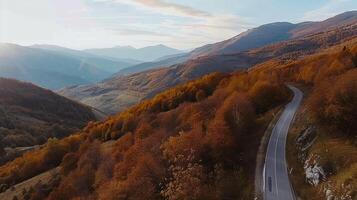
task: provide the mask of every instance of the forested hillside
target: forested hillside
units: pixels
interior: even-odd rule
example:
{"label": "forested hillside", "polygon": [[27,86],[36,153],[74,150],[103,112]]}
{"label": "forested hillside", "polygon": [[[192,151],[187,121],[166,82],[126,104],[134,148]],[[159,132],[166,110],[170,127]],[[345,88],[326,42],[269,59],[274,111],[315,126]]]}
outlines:
{"label": "forested hillside", "polygon": [[[30,83],[20,82],[15,80],[0,78],[0,145],[2,148],[7,147],[23,147],[36,145],[45,143],[49,137],[63,138],[76,130],[85,126],[87,122],[96,119],[90,108],[60,96],[48,90],[36,86]],[[6,155],[1,154],[1,159]]]}
{"label": "forested hillside", "polygon": [[357,200],[357,0],[286,1],[236,0],[41,0],[34,1],[13,0],[0,0],[0,200]]}
{"label": "forested hillside", "polygon": [[[288,82],[310,88],[311,93],[308,97],[309,112],[313,119],[311,123],[327,127],[338,132],[337,136],[348,142],[345,138],[353,139],[356,133],[354,128],[345,128],[355,124],[356,118],[351,110],[356,110],[356,77],[357,44],[355,38],[302,59],[289,62],[282,62],[277,58],[254,67],[251,71],[228,74],[215,73],[166,91],[101,122],[91,123],[75,135],[60,141],[51,141],[41,150],[27,154],[1,167],[0,183],[12,185],[60,164],[61,168],[61,180],[45,191],[41,185],[27,193],[33,198],[66,199],[80,198],[97,199],[225,199],[231,198],[246,199],[253,199],[255,157],[264,130],[278,107],[288,101],[291,94],[284,84]],[[352,177],[357,177],[352,164],[357,161],[352,158],[344,167]],[[339,175],[339,171],[332,172],[331,177]],[[332,88],[327,93],[325,88]],[[351,139],[350,144],[355,145]],[[346,180],[351,180],[347,175]]]}
{"label": "forested hillside", "polygon": [[[258,80],[252,75],[241,73],[227,75],[216,73],[167,91],[150,100],[145,101],[115,116],[109,118],[104,122],[92,123],[76,135],[60,141],[51,141],[38,153],[29,153],[20,158],[1,167],[1,183],[10,184],[18,182],[57,165],[61,162],[63,177],[61,182],[49,195],[50,199],[70,199],[75,197],[113,199],[121,198],[138,199],[156,199],[162,197],[170,199],[181,199],[193,194],[195,198],[210,198],[230,196],[237,197],[243,196],[247,198],[252,196],[253,187],[247,183],[252,181],[255,153],[259,140],[253,139],[260,137],[271,116],[270,110],[288,100],[290,95],[288,89],[278,80],[262,78]],[[103,146],[107,140],[117,140],[110,150],[103,151]],[[264,100],[259,98],[267,92],[268,96]],[[18,168],[12,168],[15,163]],[[33,195],[46,195],[34,193]],[[13,177],[12,173],[18,174]]]}

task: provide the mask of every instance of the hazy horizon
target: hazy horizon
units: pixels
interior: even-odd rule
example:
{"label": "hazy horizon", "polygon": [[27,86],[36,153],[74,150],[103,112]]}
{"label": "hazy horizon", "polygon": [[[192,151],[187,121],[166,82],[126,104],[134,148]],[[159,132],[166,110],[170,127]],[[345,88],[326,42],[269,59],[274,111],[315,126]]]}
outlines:
{"label": "hazy horizon", "polygon": [[318,21],[326,19],[340,13],[357,9],[357,3],[350,0],[328,0],[289,2],[274,0],[265,0],[264,5],[258,0],[251,1],[243,0],[239,1],[229,0],[216,1],[212,0],[198,0],[194,1],[184,0],[67,0],[37,0],[24,2],[19,0],[0,0],[0,43],[13,43],[25,46],[41,44],[55,45],[80,50],[91,48],[106,48],[118,46],[131,46],[137,48],[162,44],[169,47],[182,50],[192,49],[207,44],[218,42],[235,36],[240,33],[263,24],[284,21],[294,23],[306,21]]}
{"label": "hazy horizon", "polygon": [[116,45],[105,47],[100,47],[86,48],[80,49],[63,46],[57,44],[45,43],[37,43],[26,45],[10,42],[0,42],[0,44],[8,44],[17,45],[25,47],[40,46],[51,46],[64,48],[76,50],[81,51],[86,50],[97,49],[116,48],[133,48],[138,50],[141,49],[151,47],[159,46],[161,45],[170,48],[176,49],[180,51],[186,52],[191,50],[193,49],[180,49],[172,47],[167,45],[161,44],[155,44],[146,46],[138,47],[133,46],[129,45]]}

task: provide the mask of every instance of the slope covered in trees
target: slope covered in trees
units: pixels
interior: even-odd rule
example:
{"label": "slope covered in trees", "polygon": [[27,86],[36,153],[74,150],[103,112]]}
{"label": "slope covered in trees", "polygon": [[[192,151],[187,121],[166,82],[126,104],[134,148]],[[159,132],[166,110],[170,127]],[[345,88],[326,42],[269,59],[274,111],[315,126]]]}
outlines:
{"label": "slope covered in trees", "polygon": [[[61,180],[49,190],[32,190],[29,195],[36,199],[121,199],[253,199],[255,159],[261,136],[275,109],[289,100],[291,92],[285,87],[285,82],[298,83],[311,89],[311,93],[306,102],[312,106],[308,111],[313,118],[312,123],[325,126],[336,131],[338,138],[346,137],[353,140],[355,134],[354,129],[343,129],[355,123],[356,117],[347,110],[355,110],[356,104],[355,85],[356,81],[357,39],[352,39],[341,44],[307,57],[290,61],[274,59],[261,64],[248,71],[228,74],[214,73],[168,90],[109,118],[102,122],[93,122],[75,135],[59,141],[50,141],[41,150],[28,153],[21,157],[0,167],[0,184],[12,185],[53,167],[60,163],[61,169]],[[357,161],[352,157],[342,168],[348,174],[355,178],[354,165]],[[350,181],[349,176],[341,176],[338,181]],[[314,105],[324,102],[318,109]]]}
{"label": "slope covered in trees", "polygon": [[[248,198],[252,196],[252,185],[246,184],[252,180],[255,153],[256,149],[251,149],[259,144],[259,138],[271,115],[267,111],[287,101],[290,95],[287,88],[277,79],[257,79],[247,73],[227,74],[215,73],[166,91],[149,100],[143,102],[102,122],[91,123],[79,133],[65,140],[47,143],[45,147],[38,152],[31,152],[1,167],[0,184],[11,185],[50,168],[61,162],[62,172],[62,178],[59,184],[49,195],[49,199],[69,199],[77,197],[88,198],[117,199],[155,199],[159,198],[176,199],[187,198],[189,194],[196,198],[212,199],[230,197],[243,197]],[[270,91],[270,95],[266,102],[255,101],[263,91]],[[107,140],[116,140],[115,144],[107,151],[102,150]],[[82,141],[80,147],[76,146],[76,138]],[[33,193],[38,197],[44,194]]]}
{"label": "slope covered in trees", "polygon": [[95,120],[95,117],[90,108],[82,105],[60,96],[48,90],[43,89],[32,84],[9,79],[0,78],[0,143],[2,147],[22,147],[45,143],[47,139],[51,137],[62,138],[84,126],[91,120]]}
{"label": "slope covered in trees", "polygon": [[356,167],[357,160],[356,131],[357,118],[356,114],[357,104],[357,40],[354,39],[337,46],[329,50],[302,60],[275,67],[276,63],[273,62],[264,64],[255,68],[254,72],[265,73],[275,69],[274,76],[278,76],[288,81],[293,81],[301,84],[305,87],[306,95],[307,96],[296,118],[296,122],[291,129],[288,144],[288,150],[289,166],[293,169],[291,175],[296,195],[303,199],[311,199],[313,200],[334,198],[339,199],[356,199],[357,172]]}
{"label": "slope covered in trees", "polygon": [[357,47],[357,39],[352,39],[330,48],[319,53],[300,60],[289,62],[281,65],[279,60],[277,59],[255,66],[251,71],[253,73],[271,73],[274,77],[278,76],[280,80],[291,81],[312,87],[312,92],[308,99],[309,109],[312,112],[315,119],[324,124],[349,134],[355,133],[354,122],[356,118],[354,110],[356,103],[356,88]]}

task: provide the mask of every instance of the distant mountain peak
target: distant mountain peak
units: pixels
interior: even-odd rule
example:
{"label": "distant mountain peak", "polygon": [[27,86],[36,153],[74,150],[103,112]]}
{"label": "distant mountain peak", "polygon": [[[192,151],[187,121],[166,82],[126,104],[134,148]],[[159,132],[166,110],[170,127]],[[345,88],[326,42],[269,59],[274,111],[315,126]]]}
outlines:
{"label": "distant mountain peak", "polygon": [[89,49],[85,50],[86,52],[91,53],[97,55],[104,56],[121,59],[130,59],[146,61],[153,61],[164,56],[167,56],[182,53],[182,51],[177,49],[172,48],[162,44],[158,44],[158,45],[149,46],[141,48],[135,48],[131,46],[118,46],[111,48],[105,48]]}
{"label": "distant mountain peak", "polygon": [[141,48],[139,49],[167,49],[179,51],[178,49],[175,49],[171,47],[161,44],[156,45],[148,46]]}
{"label": "distant mountain peak", "polygon": [[259,27],[270,26],[290,26],[295,24],[289,22],[285,22],[281,21],[283,22],[275,22],[262,25]]}
{"label": "distant mountain peak", "polygon": [[22,47],[20,45],[12,43],[0,43],[0,46],[5,47]]}
{"label": "distant mountain peak", "polygon": [[118,49],[137,49],[135,47],[128,45],[124,46],[116,45],[118,46],[114,46],[113,48]]}
{"label": "distant mountain peak", "polygon": [[[150,47],[155,47],[165,48],[169,48],[174,49],[171,47],[167,46],[163,44],[157,44],[159,45],[154,45]],[[151,46],[147,46],[149,47]]]}

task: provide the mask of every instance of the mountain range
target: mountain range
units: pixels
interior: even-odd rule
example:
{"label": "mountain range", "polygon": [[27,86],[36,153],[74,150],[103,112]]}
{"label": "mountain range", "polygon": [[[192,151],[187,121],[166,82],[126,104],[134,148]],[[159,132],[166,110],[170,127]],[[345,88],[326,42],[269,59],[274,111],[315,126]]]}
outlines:
{"label": "mountain range", "polygon": [[141,63],[142,61],[130,59],[117,59],[103,56],[99,56],[88,53],[84,51],[76,50],[54,45],[32,45],[31,48],[35,48],[49,51],[78,59],[79,59],[84,63],[89,63],[102,70],[112,73],[118,72],[120,70],[127,67]]}
{"label": "mountain range", "polygon": [[[14,78],[20,80],[32,82],[42,87],[52,89],[59,89],[66,86],[88,84],[92,84],[110,77],[122,69],[141,63],[139,59],[130,59],[137,57],[126,54],[120,58],[103,55],[96,55],[83,51],[71,49],[53,45],[42,45],[22,46],[14,44],[4,43],[0,45],[0,77]],[[159,45],[159,46],[144,48],[138,51],[140,55],[151,54],[155,54],[154,59],[170,55],[170,53],[174,54],[180,51]],[[112,49],[112,52],[118,50],[117,54],[123,53],[124,50]]]}
{"label": "mountain range", "polygon": [[87,62],[83,62],[82,60],[72,56],[68,56],[51,51],[40,49],[21,46],[13,44],[0,44],[0,77],[14,78],[20,80],[32,82],[43,87],[53,89],[58,89],[69,85],[94,83],[108,77],[111,73],[98,68],[93,64]]}
{"label": "mountain range", "polygon": [[143,61],[153,61],[162,58],[162,57],[177,54],[182,53],[182,51],[162,45],[158,45],[154,46],[150,46],[142,48],[137,48],[139,49],[129,46],[119,46],[111,48],[91,49],[87,49],[83,51],[96,55],[109,57],[119,59],[131,59]]}
{"label": "mountain range", "polygon": [[[224,72],[229,72],[241,69],[246,69],[267,60],[280,58],[283,61],[287,61],[294,59],[316,52],[327,46],[336,44],[346,39],[353,37],[357,35],[357,12],[353,11],[338,15],[334,17],[321,22],[307,22],[298,24],[284,23],[276,23],[265,25],[259,27],[248,31],[228,40],[218,43],[198,48],[187,54],[178,56],[177,59],[171,57],[162,61],[132,67],[135,73],[128,73],[129,67],[126,73],[118,73],[112,77],[97,84],[91,85],[84,85],[65,88],[57,92],[60,94],[100,109],[106,112],[113,113],[119,111],[144,99],[151,97],[159,92],[176,85],[199,77],[206,74],[217,71]],[[141,72],[139,68],[155,68],[157,63],[164,63],[168,65],[172,62],[176,64],[162,68],[163,64],[157,65],[158,69],[153,69]],[[177,60],[180,60],[177,65]]]}
{"label": "mountain range", "polygon": [[[268,55],[272,57],[248,70],[225,73],[216,72],[182,84],[169,89],[110,117],[102,121],[88,123],[85,128],[61,140],[52,139],[42,146],[0,166],[0,184],[2,188],[1,199],[90,199],[130,199],[134,200],[159,199],[190,199],[194,195],[194,199],[254,199],[261,196],[262,192],[264,159],[269,156],[264,156],[269,139],[269,131],[274,133],[284,115],[296,98],[284,83],[291,83],[303,89],[305,98],[296,114],[297,119],[286,142],[288,158],[279,160],[293,166],[291,183],[298,199],[325,199],[329,197],[355,199],[356,171],[357,152],[354,144],[356,118],[357,82],[357,41],[354,25],[346,25],[338,29],[307,36],[300,39],[279,43],[251,50],[250,54]],[[322,188],[327,188],[333,192],[327,194]],[[347,186],[341,189],[341,183]]]}
{"label": "mountain range", "polygon": [[[45,86],[66,76],[74,77],[72,81],[82,79],[90,84],[69,86],[53,92],[30,83],[7,78],[0,78],[0,200],[28,199],[45,200],[72,199],[168,200],[179,199],[313,199],[357,199],[357,141],[357,12],[347,12],[321,22],[306,22],[297,24],[278,22],[257,27],[225,41],[197,48],[187,53],[183,52],[159,57],[149,62],[126,67],[124,65],[138,61],[130,59],[101,55],[49,45],[38,45],[27,47],[11,44],[1,44],[0,49],[0,73],[38,81]],[[99,75],[106,78],[99,82]],[[100,110],[110,113],[109,117]],[[70,82],[60,82],[64,85]]]}
{"label": "mountain range", "polygon": [[199,56],[230,54],[248,50],[260,47],[274,43],[287,40],[296,39],[309,35],[334,29],[338,27],[342,27],[356,22],[357,18],[357,11],[349,11],[325,20],[320,22],[304,22],[296,24],[291,23],[287,22],[279,22],[267,24],[251,29],[236,36],[230,39],[220,42],[213,44],[207,45],[196,49],[191,52],[189,57],[192,58]]}
{"label": "mountain range", "polygon": [[[324,32],[348,25],[355,22],[357,17],[356,11],[350,11],[321,22],[307,22],[296,24],[286,22],[282,22],[267,24],[247,31],[227,40],[197,48],[188,53],[162,45],[153,46],[137,49],[129,46],[125,47],[117,47],[102,49],[89,49],[81,51],[52,45],[43,45],[23,46],[12,44],[0,44],[0,77],[14,78],[20,80],[32,82],[42,87],[57,90],[65,87],[77,85],[91,85],[103,80],[118,79],[118,77],[128,76],[148,70],[195,63],[200,59],[205,59],[219,55],[229,55],[249,51],[253,49],[283,41],[298,40],[306,36]],[[159,91],[159,89],[153,89],[153,91]]]}
{"label": "mountain range", "polygon": [[166,67],[185,62],[185,61],[203,56],[210,56],[215,55],[230,54],[249,50],[282,41],[300,38],[310,34],[327,31],[332,29],[350,24],[357,20],[357,11],[350,11],[336,16],[320,22],[306,22],[295,24],[287,22],[279,22],[267,24],[251,29],[225,41],[206,45],[195,49],[190,52],[173,55],[155,61],[142,63],[120,70],[116,75],[128,75],[142,71],[158,68]]}

